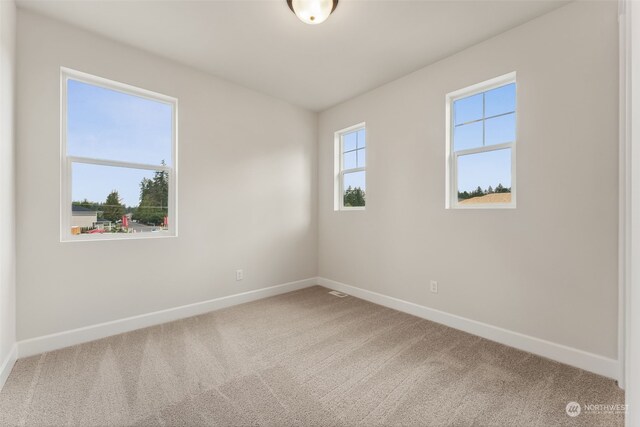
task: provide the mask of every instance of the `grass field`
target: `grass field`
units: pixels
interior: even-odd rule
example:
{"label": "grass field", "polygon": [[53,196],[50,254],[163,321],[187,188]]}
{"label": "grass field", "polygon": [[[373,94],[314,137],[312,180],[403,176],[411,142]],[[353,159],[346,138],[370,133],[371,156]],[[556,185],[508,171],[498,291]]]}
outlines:
{"label": "grass field", "polygon": [[476,197],[460,201],[458,203],[466,205],[477,204],[481,204],[504,203],[511,203],[511,193],[491,193],[493,194],[488,194],[480,197]]}

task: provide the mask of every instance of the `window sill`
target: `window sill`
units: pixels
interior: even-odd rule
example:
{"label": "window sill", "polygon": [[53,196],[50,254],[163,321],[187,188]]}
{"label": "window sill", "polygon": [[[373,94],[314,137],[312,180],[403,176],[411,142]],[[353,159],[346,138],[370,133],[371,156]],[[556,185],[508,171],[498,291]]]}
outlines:
{"label": "window sill", "polygon": [[133,240],[156,239],[174,238],[177,237],[177,233],[173,232],[149,232],[147,233],[107,233],[99,235],[73,235],[61,237],[60,242],[63,243],[88,242],[123,240]]}
{"label": "window sill", "polygon": [[363,211],[367,209],[364,207],[343,207],[338,210],[339,212],[344,211]]}
{"label": "window sill", "polygon": [[516,204],[478,204],[470,205],[466,206],[457,204],[458,205],[450,206],[446,207],[447,210],[474,210],[481,209],[479,210],[494,209],[516,209]]}

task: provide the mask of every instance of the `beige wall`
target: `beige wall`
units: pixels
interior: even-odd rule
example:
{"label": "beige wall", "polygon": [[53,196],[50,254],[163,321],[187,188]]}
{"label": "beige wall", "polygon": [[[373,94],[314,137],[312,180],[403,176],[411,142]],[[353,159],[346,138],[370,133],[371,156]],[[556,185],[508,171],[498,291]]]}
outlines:
{"label": "beige wall", "polygon": [[[316,186],[316,141],[317,115],[177,64],[21,10],[18,15],[18,133],[17,169],[18,203],[18,339],[21,340],[315,276],[317,257]],[[59,83],[61,65],[179,98],[179,237],[165,239],[60,243],[57,223],[59,216]],[[97,272],[95,261],[118,268]],[[235,269],[244,269],[244,281],[235,282]]]}
{"label": "beige wall", "polygon": [[0,367],[9,355],[16,341],[16,328],[15,305],[16,300],[15,271],[16,258],[15,253],[15,169],[14,165],[15,153],[14,127],[15,51],[16,13],[14,1],[0,1]]}
{"label": "beige wall", "polygon": [[[617,355],[617,263],[618,99],[617,6],[615,2],[576,2],[322,113],[319,120],[319,275],[327,278],[486,323],[615,359]],[[518,145],[517,159],[518,205],[516,210],[445,210],[445,94],[512,71],[518,72]],[[337,213],[333,209],[333,131],[364,121],[367,125],[367,210]],[[429,293],[429,279],[439,280],[439,294]]]}

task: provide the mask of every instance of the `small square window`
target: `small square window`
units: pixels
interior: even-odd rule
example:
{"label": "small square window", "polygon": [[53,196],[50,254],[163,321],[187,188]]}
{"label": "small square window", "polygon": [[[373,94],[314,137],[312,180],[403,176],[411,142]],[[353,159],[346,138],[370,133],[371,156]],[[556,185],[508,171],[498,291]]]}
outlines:
{"label": "small square window", "polygon": [[364,123],[343,130],[336,133],[335,138],[336,168],[336,180],[335,187],[336,199],[335,206],[336,210],[361,210],[365,208],[366,202],[366,132]]}
{"label": "small square window", "polygon": [[446,208],[515,208],[515,169],[516,119],[516,73],[512,73],[447,95],[447,157],[446,161],[447,177]]}

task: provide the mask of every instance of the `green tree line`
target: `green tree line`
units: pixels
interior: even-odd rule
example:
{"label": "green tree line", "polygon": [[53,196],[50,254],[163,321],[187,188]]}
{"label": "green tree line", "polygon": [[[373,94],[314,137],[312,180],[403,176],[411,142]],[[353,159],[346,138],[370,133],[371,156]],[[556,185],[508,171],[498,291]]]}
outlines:
{"label": "green tree line", "polygon": [[365,191],[358,187],[353,188],[350,186],[345,190],[344,197],[344,207],[361,207],[365,206]]}
{"label": "green tree line", "polygon": [[168,172],[164,171],[156,171],[154,177],[151,179],[144,178],[140,185],[140,203],[137,209],[133,213],[132,219],[136,220],[144,224],[155,225],[161,225],[164,221],[164,217],[168,215]]}

